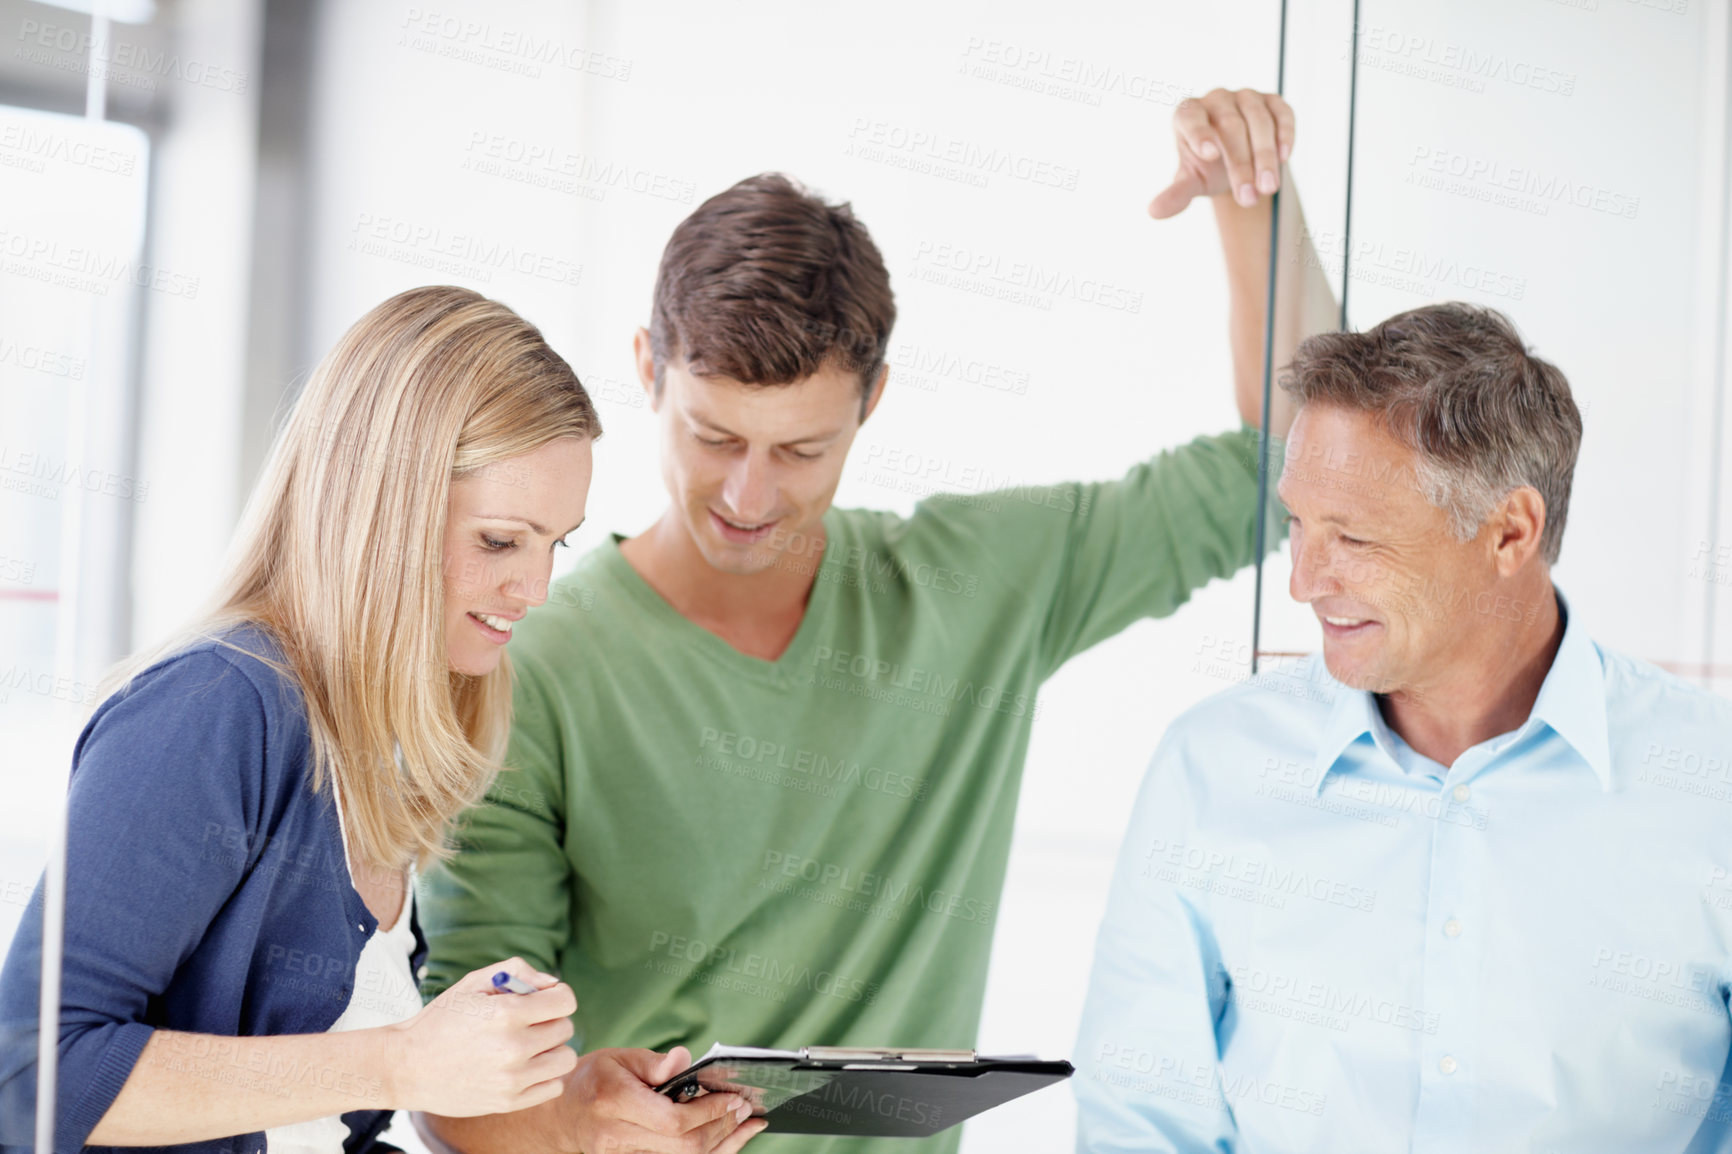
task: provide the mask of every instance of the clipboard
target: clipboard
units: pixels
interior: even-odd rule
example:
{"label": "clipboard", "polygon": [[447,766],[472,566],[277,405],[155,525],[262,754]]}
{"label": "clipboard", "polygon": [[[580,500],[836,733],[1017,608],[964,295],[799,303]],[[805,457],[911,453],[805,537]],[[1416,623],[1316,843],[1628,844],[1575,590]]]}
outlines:
{"label": "clipboard", "polygon": [[898,1049],[841,1047],[805,1047],[797,1051],[716,1045],[692,1066],[655,1089],[681,1102],[708,1093],[735,1093],[752,1104],[754,1116],[768,1118],[768,1132],[881,1137],[928,1137],[996,1106],[1070,1077],[1075,1070],[1068,1061],[1043,1061],[1030,1056],[987,1057],[970,1050]]}

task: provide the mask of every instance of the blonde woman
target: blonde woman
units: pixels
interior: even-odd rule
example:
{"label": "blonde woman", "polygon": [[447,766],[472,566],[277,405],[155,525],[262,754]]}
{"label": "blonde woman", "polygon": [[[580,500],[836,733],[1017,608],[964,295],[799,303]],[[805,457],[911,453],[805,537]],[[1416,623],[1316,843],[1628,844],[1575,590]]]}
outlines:
{"label": "blonde woman", "polygon": [[[508,726],[510,671],[503,652],[514,622],[545,598],[555,545],[583,519],[599,422],[584,388],[536,329],[502,305],[460,288],[409,290],[375,308],[338,341],[300,395],[250,505],[213,610],[192,631],[132,663],[78,740],[71,781],[56,1148],[147,1146],[189,1151],[314,1154],[389,1149],[376,1139],[396,1107],[468,1116],[521,1109],[555,1097],[573,1064],[570,988],[512,958],[474,973],[422,1009],[414,975],[426,950],[414,916],[413,871],[444,854],[454,820],[488,788]],[[42,920],[38,891],[0,976],[0,1144],[28,1143]],[[508,973],[523,994],[493,993],[496,972]]]}

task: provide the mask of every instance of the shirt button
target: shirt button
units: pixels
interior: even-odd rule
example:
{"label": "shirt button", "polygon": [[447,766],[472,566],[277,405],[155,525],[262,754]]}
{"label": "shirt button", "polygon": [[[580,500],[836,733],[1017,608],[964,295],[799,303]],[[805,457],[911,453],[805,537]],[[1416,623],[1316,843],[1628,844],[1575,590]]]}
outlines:
{"label": "shirt button", "polygon": [[1464,784],[1459,784],[1453,788],[1452,796],[1456,802],[1466,802],[1470,796],[1470,789]]}
{"label": "shirt button", "polygon": [[1440,1060],[1438,1064],[1438,1068],[1441,1073],[1445,1075],[1452,1075],[1458,1070],[1458,1065],[1457,1061],[1453,1056],[1445,1055]]}
{"label": "shirt button", "polygon": [[1446,935],[1451,938],[1459,937],[1462,931],[1462,926],[1458,919],[1452,918],[1444,923],[1443,930]]}
{"label": "shirt button", "polygon": [[418,980],[425,980],[429,972],[429,967],[426,965],[422,965],[417,969],[416,976]]}

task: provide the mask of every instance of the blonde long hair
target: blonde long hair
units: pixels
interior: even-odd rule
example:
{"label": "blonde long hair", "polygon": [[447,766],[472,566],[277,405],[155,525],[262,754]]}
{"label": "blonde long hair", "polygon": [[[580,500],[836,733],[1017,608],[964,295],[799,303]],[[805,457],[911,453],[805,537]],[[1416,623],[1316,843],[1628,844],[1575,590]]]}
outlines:
{"label": "blonde long hair", "polygon": [[[287,418],[245,512],[212,607],[191,629],[155,651],[159,655],[248,621],[268,629],[305,700],[314,753],[311,788],[322,789],[328,774],[339,783],[351,845],[368,864],[387,867],[444,857],[453,819],[482,796],[497,769],[510,719],[510,665],[475,678],[449,671],[444,620],[443,546],[451,481],[569,436],[600,436],[598,415],[577,376],[534,327],[505,306],[464,288],[434,285],[406,291],[375,307],[345,333],[314,371]],[[130,662],[124,677],[149,662]]]}

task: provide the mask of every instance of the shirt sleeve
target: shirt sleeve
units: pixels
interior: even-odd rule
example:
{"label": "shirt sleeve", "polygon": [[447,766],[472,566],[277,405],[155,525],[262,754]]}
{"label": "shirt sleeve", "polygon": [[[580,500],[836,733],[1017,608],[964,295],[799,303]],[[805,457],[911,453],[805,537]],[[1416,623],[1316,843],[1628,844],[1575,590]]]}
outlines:
{"label": "shirt sleeve", "polygon": [[[1047,518],[1063,528],[1053,546],[1062,562],[1043,632],[1041,650],[1044,672],[1050,675],[1067,660],[1142,618],[1170,615],[1199,588],[1216,578],[1229,576],[1254,560],[1258,497],[1258,431],[1248,427],[1236,432],[1199,438],[1132,468],[1121,480],[1069,486],[1076,494],[1059,505],[1075,508],[1068,520]],[[1274,511],[1273,482],[1281,463],[1280,444],[1270,442],[1270,508]],[[1281,518],[1270,514],[1264,548],[1280,540]]]}
{"label": "shirt sleeve", "polygon": [[[1072,658],[1145,617],[1165,617],[1211,580],[1233,574],[1256,558],[1258,430],[1244,428],[1164,451],[1114,481],[1033,487],[961,497],[936,497],[926,504],[955,522],[966,523],[985,566],[1004,577],[1008,595],[1036,616],[1040,676],[1047,677]],[[1273,492],[1273,476],[1280,467],[1280,442],[1270,442],[1271,494],[1264,549],[1271,548],[1284,532]]]}
{"label": "shirt sleeve", "polygon": [[1234,1118],[1222,1093],[1219,1065],[1222,1020],[1227,1011],[1227,978],[1209,921],[1206,895],[1178,887],[1172,865],[1195,846],[1183,766],[1171,751],[1178,746],[1170,733],[1145,777],[1120,854],[1099,936],[1077,1047],[1078,1154],[1192,1154],[1233,1151],[1236,1141]]}
{"label": "shirt sleeve", "polygon": [[[145,1018],[241,881],[244,857],[224,850],[240,841],[257,846],[267,742],[265,707],[251,680],[222,656],[207,652],[182,657],[142,675],[125,694],[105,703],[78,742],[69,789],[64,954],[59,1025],[57,1149],[79,1149],[125,1083],[153,1030]],[[35,1035],[42,945],[43,893],[39,883],[0,974],[0,1097],[7,1105],[1,1142],[27,1144],[35,1092]]]}
{"label": "shirt sleeve", "polygon": [[431,999],[472,971],[516,955],[543,972],[558,973],[561,954],[569,940],[572,873],[565,851],[564,767],[559,720],[546,669],[535,661],[515,658],[514,715],[505,764],[485,800],[461,819],[455,855],[429,871],[419,894],[429,949],[427,973],[421,984],[423,997]]}

